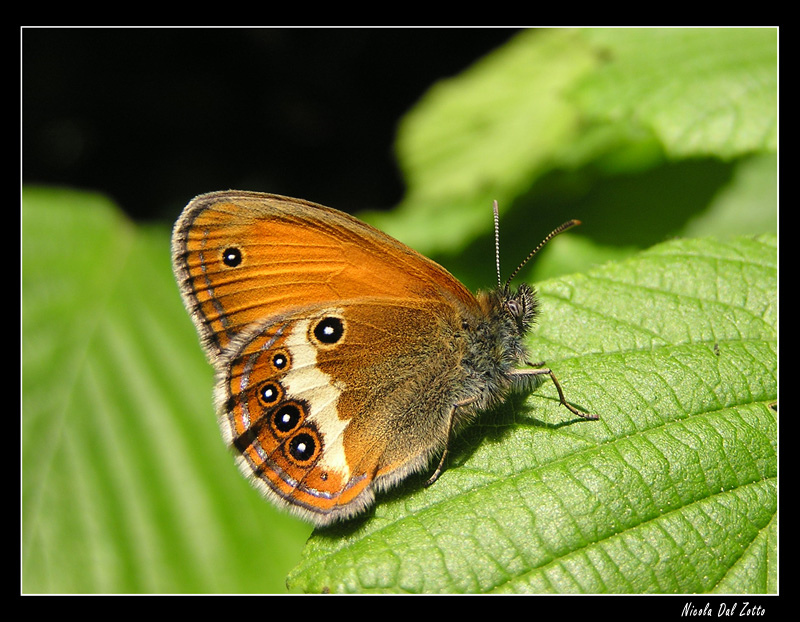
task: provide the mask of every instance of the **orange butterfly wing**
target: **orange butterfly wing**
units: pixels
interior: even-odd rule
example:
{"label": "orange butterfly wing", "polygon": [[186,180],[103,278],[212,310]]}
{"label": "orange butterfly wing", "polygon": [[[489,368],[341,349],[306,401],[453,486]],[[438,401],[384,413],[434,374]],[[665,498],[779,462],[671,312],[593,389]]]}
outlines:
{"label": "orange butterfly wing", "polygon": [[[262,492],[321,524],[342,516],[354,515],[372,503],[374,485],[389,485],[427,464],[430,455],[447,443],[449,415],[456,399],[448,389],[463,384],[452,332],[446,335],[447,326],[456,331],[459,321],[451,307],[434,310],[395,305],[384,300],[366,301],[354,306],[322,307],[259,324],[252,337],[236,340],[225,356],[227,373],[222,374],[218,395],[222,431],[228,443],[239,452],[238,464]],[[342,339],[328,348],[314,336],[316,327],[335,317],[342,317],[345,329]],[[415,327],[406,337],[397,326]],[[433,343],[424,342],[434,333]]]}
{"label": "orange butterfly wing", "polygon": [[[277,316],[299,308],[366,297],[419,300],[453,298],[474,306],[474,297],[462,284],[439,265],[378,230],[342,212],[309,202],[276,195],[231,191],[200,195],[189,204],[176,225],[173,240],[173,254],[175,270],[185,301],[212,358],[220,353],[238,333],[266,317]],[[225,251],[241,254],[239,266],[226,265]]]}
{"label": "orange butterfly wing", "polygon": [[217,396],[221,427],[227,442],[237,450],[240,469],[268,496],[320,524],[357,513],[372,502],[375,482],[389,484],[425,465],[431,453],[447,442],[449,413],[457,399],[452,390],[461,386],[457,332],[462,319],[458,312],[477,313],[475,297],[442,267],[354,217],[316,204],[280,196],[241,192],[221,192],[198,197],[185,208],[173,235],[173,264],[186,303],[209,355],[219,372]]}

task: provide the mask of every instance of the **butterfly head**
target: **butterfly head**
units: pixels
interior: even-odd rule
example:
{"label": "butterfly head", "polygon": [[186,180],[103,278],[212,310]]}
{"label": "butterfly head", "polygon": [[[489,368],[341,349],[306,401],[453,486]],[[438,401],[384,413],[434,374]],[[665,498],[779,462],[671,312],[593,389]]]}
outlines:
{"label": "butterfly head", "polygon": [[569,220],[550,233],[518,266],[503,284],[501,280],[499,242],[499,217],[497,201],[494,201],[495,244],[498,285],[495,291],[484,296],[482,303],[488,315],[493,318],[495,329],[495,338],[500,347],[505,364],[504,368],[509,369],[514,364],[525,360],[527,356],[524,345],[524,337],[534,324],[538,311],[538,302],[535,291],[530,285],[523,283],[514,290],[511,286],[511,282],[528,262],[554,237],[564,231],[580,224],[579,220]]}
{"label": "butterfly head", "polygon": [[486,380],[489,386],[499,389],[505,386],[505,381],[509,372],[527,359],[527,353],[524,343],[526,335],[533,325],[537,314],[537,302],[534,289],[529,285],[524,283],[514,290],[507,285],[493,290],[477,292],[477,300],[481,310],[481,319],[475,323],[475,329],[470,331],[471,347],[470,362],[474,364],[478,376]]}
{"label": "butterfly head", "polygon": [[500,297],[501,305],[506,314],[511,318],[518,331],[519,335],[521,336],[528,332],[532,326],[535,320],[537,312],[538,304],[533,288],[527,284],[522,284],[514,291],[507,285],[500,290]]}
{"label": "butterfly head", "polygon": [[517,336],[524,336],[534,323],[538,306],[535,292],[531,286],[522,283],[516,290],[512,291],[510,284],[520,271],[551,239],[564,231],[580,224],[578,220],[571,220],[564,223],[550,233],[516,268],[503,285],[501,280],[499,238],[499,214],[497,201],[493,203],[494,219],[496,264],[498,284],[496,306],[502,309],[507,316],[511,318],[517,330]]}

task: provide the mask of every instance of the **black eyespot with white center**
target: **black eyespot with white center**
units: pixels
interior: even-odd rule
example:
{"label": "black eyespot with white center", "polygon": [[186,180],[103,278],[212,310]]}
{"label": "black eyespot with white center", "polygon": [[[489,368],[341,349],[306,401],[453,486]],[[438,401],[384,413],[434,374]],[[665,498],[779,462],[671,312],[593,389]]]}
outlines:
{"label": "black eyespot with white center", "polygon": [[261,404],[266,407],[271,407],[280,401],[283,393],[281,387],[276,382],[269,381],[262,384],[258,389],[258,398]]}
{"label": "black eyespot with white center", "polygon": [[281,351],[273,354],[272,359],[272,364],[275,370],[279,371],[283,370],[287,368],[289,364],[289,358],[287,354]]}
{"label": "black eyespot with white center", "polygon": [[290,457],[299,463],[309,463],[314,459],[318,452],[318,440],[315,434],[310,431],[303,431],[295,435],[288,443],[288,452]]}
{"label": "black eyespot with white center", "polygon": [[229,247],[224,250],[222,256],[223,263],[227,266],[232,268],[236,267],[240,265],[242,261],[242,256],[241,252],[238,248],[234,247]]}
{"label": "black eyespot with white center", "polygon": [[296,429],[299,425],[303,417],[302,407],[298,404],[294,403],[288,403],[278,408],[272,415],[272,423],[276,431],[280,434],[286,434]]}
{"label": "black eyespot with white center", "polygon": [[335,316],[327,316],[318,321],[313,329],[313,337],[320,343],[326,345],[331,345],[340,341],[344,334],[344,325],[343,320]]}

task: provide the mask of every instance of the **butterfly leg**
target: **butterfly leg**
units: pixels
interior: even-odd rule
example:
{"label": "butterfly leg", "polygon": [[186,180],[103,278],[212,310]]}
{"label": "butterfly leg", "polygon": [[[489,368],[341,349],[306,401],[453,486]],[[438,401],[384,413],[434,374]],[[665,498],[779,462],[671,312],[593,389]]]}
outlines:
{"label": "butterfly leg", "polygon": [[424,486],[429,487],[437,481],[444,469],[444,466],[448,453],[449,444],[453,429],[453,423],[455,419],[455,413],[458,408],[468,405],[474,402],[479,398],[475,397],[472,397],[455,404],[454,405],[449,414],[447,438],[447,443],[443,451],[436,469],[429,479],[425,482]]}
{"label": "butterfly leg", "polygon": [[557,390],[561,404],[574,414],[584,419],[595,420],[599,419],[599,415],[592,414],[581,411],[567,402],[562,389],[555,375],[551,369],[542,366],[544,362],[537,364],[531,364],[538,369],[513,370],[513,375],[518,377],[525,376],[532,376],[549,375],[553,383]]}

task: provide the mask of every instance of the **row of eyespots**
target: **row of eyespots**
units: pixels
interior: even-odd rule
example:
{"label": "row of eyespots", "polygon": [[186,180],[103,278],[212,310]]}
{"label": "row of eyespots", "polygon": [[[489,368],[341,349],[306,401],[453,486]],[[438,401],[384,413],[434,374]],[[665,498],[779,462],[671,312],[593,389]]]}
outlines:
{"label": "row of eyespots", "polygon": [[[300,466],[307,466],[317,458],[322,449],[322,441],[316,428],[311,422],[305,422],[309,408],[303,400],[285,400],[285,391],[279,381],[274,379],[263,382],[257,389],[256,397],[263,410],[263,415],[256,424],[233,443],[242,451],[246,446],[255,441],[259,430],[264,424],[268,425],[274,437],[279,440],[286,452],[287,457]],[[321,346],[331,346],[339,342],[344,335],[344,321],[336,316],[324,316],[311,327],[309,334],[309,340]],[[291,357],[283,348],[271,353],[270,363],[274,374],[279,375],[289,370],[291,366]],[[242,264],[242,255],[238,248],[226,248],[222,257],[223,263],[232,269]]]}
{"label": "row of eyespots", "polygon": [[318,455],[322,445],[319,435],[313,425],[305,422],[308,410],[307,404],[301,400],[293,400],[285,401],[283,387],[272,379],[261,384],[257,390],[257,397],[260,404],[264,407],[266,422],[275,437],[285,443],[287,456],[300,466],[308,465]]}
{"label": "row of eyespots", "polygon": [[[318,434],[315,428],[309,424],[302,426],[307,414],[307,406],[305,402],[298,400],[284,401],[285,393],[281,384],[275,380],[269,380],[262,383],[257,390],[257,399],[266,412],[267,421],[274,435],[280,439],[289,439],[285,445],[287,456],[300,466],[307,465],[316,458],[322,445]],[[289,366],[291,357],[285,352],[280,350],[272,354],[271,363],[275,372],[285,371]]]}
{"label": "row of eyespots", "polygon": [[[310,424],[303,425],[307,415],[307,404],[299,400],[284,401],[284,389],[276,380],[267,380],[258,389],[258,398],[263,407],[271,410],[268,414],[270,425],[274,434],[279,438],[291,437],[287,444],[288,456],[300,465],[309,464],[321,451],[322,443],[317,430]],[[340,341],[344,334],[344,324],[341,318],[333,316],[325,316],[315,323],[311,330],[311,336],[321,345],[331,346]],[[289,367],[290,359],[287,353],[279,351],[273,354],[271,362],[276,371],[284,371]]]}

